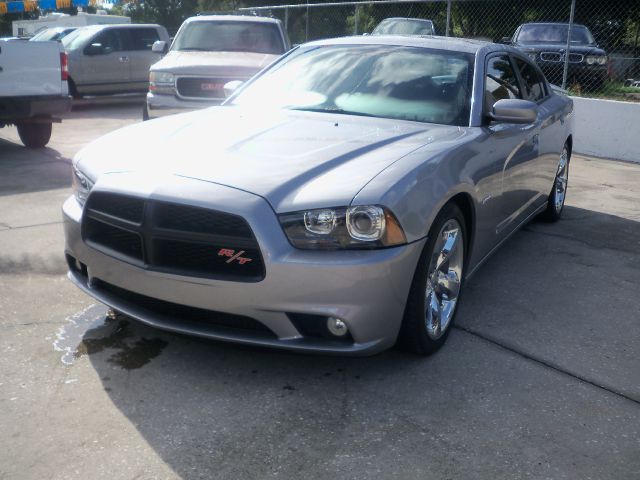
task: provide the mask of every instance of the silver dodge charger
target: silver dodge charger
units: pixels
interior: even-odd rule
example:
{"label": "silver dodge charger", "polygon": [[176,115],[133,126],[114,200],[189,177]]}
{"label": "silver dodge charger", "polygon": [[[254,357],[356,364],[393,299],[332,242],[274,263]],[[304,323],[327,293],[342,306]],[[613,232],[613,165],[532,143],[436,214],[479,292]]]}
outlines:
{"label": "silver dodge charger", "polygon": [[300,351],[339,354],[372,354],[397,344],[418,354],[431,354],[444,343],[453,323],[464,281],[518,228],[537,215],[558,221],[564,205],[572,143],[572,100],[547,82],[536,65],[520,52],[508,46],[461,39],[377,36],[323,40],[296,47],[235,91],[222,106],[138,124],[111,133],[85,147],[73,161],[73,194],[63,205],[69,278],[81,289],[118,312],[158,328],[213,339]]}

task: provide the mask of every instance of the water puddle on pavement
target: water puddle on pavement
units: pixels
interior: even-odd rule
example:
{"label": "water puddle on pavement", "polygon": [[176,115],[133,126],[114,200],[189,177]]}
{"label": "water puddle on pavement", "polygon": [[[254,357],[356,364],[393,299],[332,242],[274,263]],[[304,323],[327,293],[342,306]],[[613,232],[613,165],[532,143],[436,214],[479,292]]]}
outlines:
{"label": "water puddle on pavement", "polygon": [[140,368],[159,355],[166,346],[167,342],[158,338],[151,339],[139,338],[133,333],[131,321],[127,317],[113,312],[103,305],[95,304],[67,318],[67,323],[58,329],[53,345],[55,350],[63,353],[61,360],[64,365],[71,365],[79,358],[85,355],[91,355],[108,349],[113,351],[106,361],[128,370]]}

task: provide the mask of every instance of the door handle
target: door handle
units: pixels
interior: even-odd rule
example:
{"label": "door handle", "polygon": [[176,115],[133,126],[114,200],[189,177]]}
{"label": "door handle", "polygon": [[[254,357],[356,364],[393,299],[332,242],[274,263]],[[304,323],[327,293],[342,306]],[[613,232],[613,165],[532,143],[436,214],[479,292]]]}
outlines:
{"label": "door handle", "polygon": [[119,61],[122,63],[128,63],[129,61],[129,57],[125,56],[121,56],[120,58],[119,56]]}

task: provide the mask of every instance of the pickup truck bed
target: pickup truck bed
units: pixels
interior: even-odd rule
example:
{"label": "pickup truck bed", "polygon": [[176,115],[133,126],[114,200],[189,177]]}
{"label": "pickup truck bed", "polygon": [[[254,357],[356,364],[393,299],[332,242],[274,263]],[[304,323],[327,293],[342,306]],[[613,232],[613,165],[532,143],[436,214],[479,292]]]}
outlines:
{"label": "pickup truck bed", "polygon": [[56,42],[34,42],[0,41],[0,127],[16,124],[21,141],[29,148],[40,148],[47,144],[51,135],[52,123],[61,121],[56,116],[71,110],[71,98],[68,93],[66,56],[60,43]]}

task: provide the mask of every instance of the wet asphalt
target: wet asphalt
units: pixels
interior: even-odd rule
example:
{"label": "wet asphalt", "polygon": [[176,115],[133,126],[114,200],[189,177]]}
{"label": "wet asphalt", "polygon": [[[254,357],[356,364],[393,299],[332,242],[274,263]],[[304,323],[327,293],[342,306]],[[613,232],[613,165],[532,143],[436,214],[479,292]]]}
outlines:
{"label": "wet asphalt", "polygon": [[140,120],[142,104],[127,102],[82,102],[55,129],[49,148],[35,152],[21,147],[14,128],[0,130],[0,479],[150,478],[257,479],[271,478],[356,479],[640,479],[640,165],[573,156],[565,219],[554,225],[534,221],[513,237],[467,284],[456,325],[444,349],[427,359],[392,350],[373,357],[357,359],[301,355],[211,342],[161,332],[114,314],[73,287],[65,276],[60,206],[70,192],[70,160],[88,142],[111,130]]}

